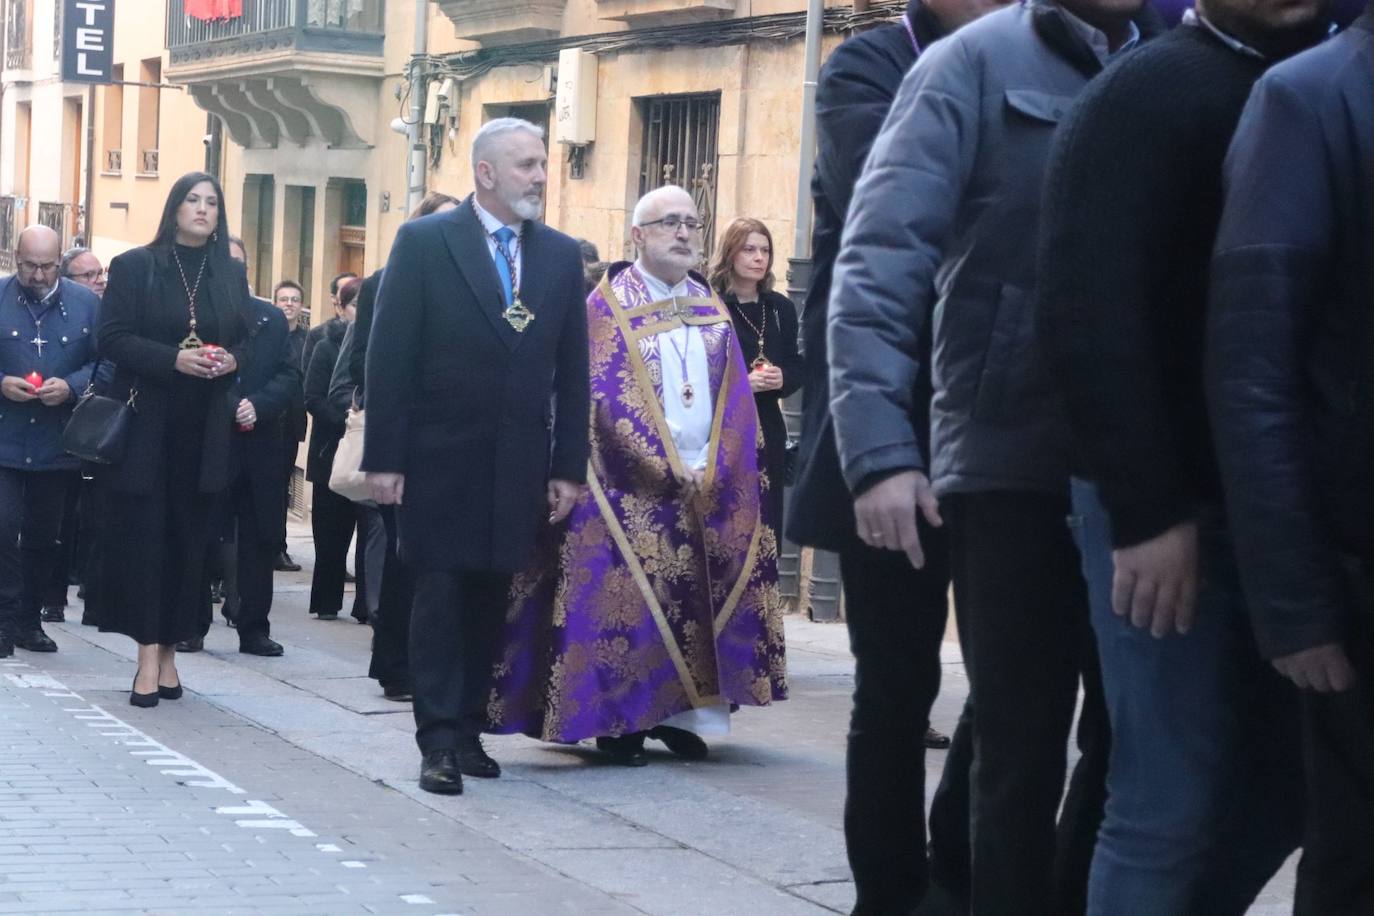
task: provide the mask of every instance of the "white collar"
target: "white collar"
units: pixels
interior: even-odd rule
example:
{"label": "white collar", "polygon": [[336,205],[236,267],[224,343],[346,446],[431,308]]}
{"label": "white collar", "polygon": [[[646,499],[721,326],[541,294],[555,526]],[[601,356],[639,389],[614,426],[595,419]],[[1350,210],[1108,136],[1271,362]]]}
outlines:
{"label": "white collar", "polygon": [[671,298],[675,296],[685,296],[690,294],[689,279],[686,275],[678,284],[672,286],[650,273],[641,260],[636,260],[633,265],[644,281],[655,301]]}
{"label": "white collar", "polygon": [[[474,194],[472,201],[475,212],[480,222],[487,234],[493,236],[503,225],[496,217],[482,207]],[[517,239],[522,236],[524,222],[523,220],[514,224],[506,225],[514,234]]]}
{"label": "white collar", "polygon": [[1243,55],[1267,61],[1267,56],[1251,46],[1246,44],[1221,30],[1205,16],[1194,8],[1190,8],[1184,12],[1182,20],[1183,25],[1203,28],[1212,33],[1215,37],[1232,50]]}

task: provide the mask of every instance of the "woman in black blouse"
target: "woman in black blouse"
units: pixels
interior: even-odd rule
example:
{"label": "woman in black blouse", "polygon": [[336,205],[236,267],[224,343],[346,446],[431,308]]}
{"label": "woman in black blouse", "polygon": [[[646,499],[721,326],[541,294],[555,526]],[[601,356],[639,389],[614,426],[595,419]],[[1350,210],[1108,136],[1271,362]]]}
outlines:
{"label": "woman in black blouse", "polygon": [[769,525],[779,537],[782,529],[786,464],[787,431],[780,402],[800,388],[803,377],[802,358],[798,351],[798,320],[795,306],[789,298],[774,290],[772,234],[760,220],[739,217],[725,227],[710,274],[710,282],[728,306],[750,373],[749,380],[755,397],[766,447],[769,487],[764,505]]}
{"label": "woman in black blouse", "polygon": [[154,242],[118,256],[111,262],[99,333],[100,354],[117,367],[108,394],[123,401],[135,390],[135,408],[123,456],[99,474],[105,516],[101,533],[103,575],[101,630],[126,634],[139,644],[139,665],[129,701],[145,708],[183,694],[175,664],[175,644],[200,635],[201,605],[209,600],[204,570],[214,498],[229,484],[236,370],[247,361],[249,293],[244,267],[228,255],[229,235],[219,183],[207,173],[190,173],[177,181],[170,192]]}

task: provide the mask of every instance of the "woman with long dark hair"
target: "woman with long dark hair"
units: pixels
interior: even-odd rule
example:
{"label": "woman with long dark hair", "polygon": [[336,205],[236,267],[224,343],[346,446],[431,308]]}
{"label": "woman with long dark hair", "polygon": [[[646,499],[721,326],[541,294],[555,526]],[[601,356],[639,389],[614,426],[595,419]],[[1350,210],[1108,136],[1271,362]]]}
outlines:
{"label": "woman with long dark hair", "polygon": [[99,331],[100,352],[117,367],[108,394],[122,400],[132,396],[135,408],[123,455],[98,475],[105,513],[102,530],[102,631],[122,633],[137,641],[139,663],[130,698],[132,705],[150,707],[183,695],[175,660],[175,643],[199,636],[201,604],[209,600],[204,571],[214,497],[229,484],[236,370],[247,361],[249,293],[244,267],[228,255],[229,236],[221,188],[213,176],[197,172],[184,175],[171,188],[154,241],[112,260]]}
{"label": "woman with long dark hair", "polygon": [[798,323],[796,307],[790,299],[774,290],[772,235],[761,220],[742,217],[731,221],[722,235],[708,280],[728,307],[746,362],[750,367],[749,381],[756,401],[766,448],[769,489],[765,502],[768,523],[780,537],[782,531],[788,436],[780,402],[802,387],[803,363],[797,347]]}

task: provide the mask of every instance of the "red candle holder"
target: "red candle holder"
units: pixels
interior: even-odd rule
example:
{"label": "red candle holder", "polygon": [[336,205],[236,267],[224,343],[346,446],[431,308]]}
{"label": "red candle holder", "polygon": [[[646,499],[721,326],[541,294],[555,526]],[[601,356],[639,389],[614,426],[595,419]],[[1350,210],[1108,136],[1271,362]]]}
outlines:
{"label": "red candle holder", "polygon": [[30,384],[34,389],[41,387],[44,381],[43,376],[35,370],[24,376],[24,380]]}

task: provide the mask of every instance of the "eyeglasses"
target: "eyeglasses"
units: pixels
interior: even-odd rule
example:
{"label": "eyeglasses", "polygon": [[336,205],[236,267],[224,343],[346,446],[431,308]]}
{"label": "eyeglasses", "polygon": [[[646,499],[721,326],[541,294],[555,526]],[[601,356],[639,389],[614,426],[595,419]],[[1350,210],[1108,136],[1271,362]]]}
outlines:
{"label": "eyeglasses", "polygon": [[42,263],[36,263],[25,260],[20,260],[16,263],[19,271],[27,273],[48,273],[57,269],[59,265],[57,261]]}
{"label": "eyeglasses", "polygon": [[298,305],[303,302],[303,298],[296,296],[278,296],[276,300],[278,304],[293,304]]}
{"label": "eyeglasses", "polygon": [[680,227],[684,227],[693,233],[701,231],[705,224],[700,220],[689,217],[685,218],[677,215],[669,215],[659,219],[645,222],[640,224],[641,228],[657,225],[661,225],[670,232],[676,232]]}
{"label": "eyeglasses", "polygon": [[83,284],[91,284],[106,276],[106,270],[103,268],[94,270],[71,274],[69,278]]}

